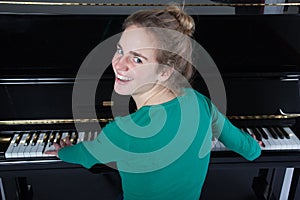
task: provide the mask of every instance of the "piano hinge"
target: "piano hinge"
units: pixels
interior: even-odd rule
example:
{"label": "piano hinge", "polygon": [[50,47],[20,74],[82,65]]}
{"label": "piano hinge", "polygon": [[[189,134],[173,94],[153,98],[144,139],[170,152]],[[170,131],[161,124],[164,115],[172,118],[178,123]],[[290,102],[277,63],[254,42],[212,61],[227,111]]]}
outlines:
{"label": "piano hinge", "polygon": [[[88,2],[54,2],[46,1],[42,2],[42,1],[37,2],[31,1],[0,1],[0,4],[21,5],[36,5],[41,6],[39,5],[48,6],[91,6],[112,7],[138,7],[142,6],[142,7],[163,6],[167,6],[170,4],[162,3],[110,3]],[[242,6],[242,7],[249,6],[249,7],[253,6],[257,7],[258,6],[299,6],[300,4],[300,3],[296,2],[291,2],[287,3],[192,3],[176,4],[179,6],[183,6],[188,7],[193,6],[197,7],[216,6],[233,6],[237,7]]]}
{"label": "piano hinge", "polygon": [[113,120],[113,118],[102,118],[98,119],[50,119],[32,120],[8,120],[0,121],[0,125],[26,125],[43,124],[64,124],[83,123],[108,123],[108,122]]}
{"label": "piano hinge", "polygon": [[295,118],[300,117],[300,114],[292,113],[294,114],[288,113],[286,113],[281,110],[283,109],[279,109],[280,114],[274,115],[251,115],[241,116],[243,115],[235,116],[226,116],[230,119],[235,119],[233,120],[241,119],[245,120],[250,119],[280,119]]}
{"label": "piano hinge", "polygon": [[281,115],[286,116],[290,118],[293,118],[300,117],[300,113],[286,113],[281,110],[283,109],[279,109],[279,113],[280,111]]}

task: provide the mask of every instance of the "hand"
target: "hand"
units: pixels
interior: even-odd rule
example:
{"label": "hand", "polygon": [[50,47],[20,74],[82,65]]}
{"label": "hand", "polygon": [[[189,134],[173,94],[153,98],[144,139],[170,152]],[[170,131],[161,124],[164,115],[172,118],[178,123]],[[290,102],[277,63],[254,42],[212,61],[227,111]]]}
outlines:
{"label": "hand", "polygon": [[256,140],[261,147],[265,147],[265,144],[261,141],[259,141],[257,140],[255,135],[254,134],[250,135]]}
{"label": "hand", "polygon": [[55,149],[53,150],[49,150],[45,152],[45,154],[49,154],[54,155],[57,157],[58,157],[58,151],[62,148],[63,148],[67,146],[71,146],[72,144],[69,138],[70,137],[66,137],[66,138],[61,139],[59,143],[58,145],[58,143],[54,143],[53,145]]}

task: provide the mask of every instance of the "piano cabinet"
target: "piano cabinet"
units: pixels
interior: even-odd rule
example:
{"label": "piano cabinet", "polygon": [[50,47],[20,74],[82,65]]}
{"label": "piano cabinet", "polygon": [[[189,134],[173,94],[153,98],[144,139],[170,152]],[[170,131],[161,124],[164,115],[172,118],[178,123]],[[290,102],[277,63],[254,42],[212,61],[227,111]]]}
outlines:
{"label": "piano cabinet", "polygon": [[30,166],[21,164],[4,166],[0,164],[0,194],[1,200],[51,200],[55,199],[59,200],[70,199],[74,200],[89,199],[115,199],[122,192],[120,178],[118,172],[113,170],[104,170],[100,173],[95,173],[80,166],[76,165],[67,164],[59,161],[54,163],[35,164]]}
{"label": "piano cabinet", "polygon": [[[70,164],[59,161],[54,162],[27,164],[0,165],[0,193],[2,200],[51,200],[55,199],[60,200],[70,199],[74,200],[89,199],[98,199],[115,200],[118,195],[122,192],[121,185],[121,180],[118,172],[104,165],[98,165],[88,170],[78,165]],[[299,199],[299,191],[296,190],[299,185],[299,168],[295,168],[291,181],[291,186],[287,189],[284,182],[286,178],[287,168],[282,167],[274,168],[262,168],[258,165],[246,164],[242,167],[239,165],[230,164],[219,166],[215,163],[211,162],[200,200],[221,199],[231,199],[272,200],[287,200]]]}

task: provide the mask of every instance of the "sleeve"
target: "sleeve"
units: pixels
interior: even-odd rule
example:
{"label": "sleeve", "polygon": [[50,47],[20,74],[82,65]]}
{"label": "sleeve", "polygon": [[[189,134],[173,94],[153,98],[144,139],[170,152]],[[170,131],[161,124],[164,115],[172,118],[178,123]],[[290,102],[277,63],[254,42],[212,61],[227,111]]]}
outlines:
{"label": "sleeve", "polygon": [[103,129],[96,139],[92,141],[84,141],[72,146],[65,147],[61,149],[58,153],[58,157],[62,160],[70,163],[79,164],[87,168],[91,167],[95,164],[100,163],[104,164],[110,162],[121,160],[126,154],[126,152],[122,150],[121,145],[127,144],[125,139],[121,135],[119,130],[115,123],[108,123]]}
{"label": "sleeve", "polygon": [[212,104],[211,103],[212,125],[212,129],[214,137],[218,138],[218,140],[222,142],[227,148],[241,155],[246,159],[251,161],[259,157],[261,153],[261,150],[259,145],[257,141],[250,136],[249,134],[242,131],[238,128],[233,125],[223,114],[219,112],[217,108]]}
{"label": "sleeve", "polygon": [[59,150],[58,155],[59,158],[64,161],[67,162],[75,164],[79,164],[85,167],[86,168],[90,168],[95,164],[100,162],[93,157],[85,147],[82,142],[81,142],[77,144],[77,145],[65,147]]}

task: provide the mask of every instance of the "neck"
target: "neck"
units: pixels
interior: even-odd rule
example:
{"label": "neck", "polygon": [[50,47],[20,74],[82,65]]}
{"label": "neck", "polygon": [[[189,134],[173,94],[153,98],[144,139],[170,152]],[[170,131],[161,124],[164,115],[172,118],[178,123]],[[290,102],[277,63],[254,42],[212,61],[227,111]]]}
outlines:
{"label": "neck", "polygon": [[167,88],[166,87],[158,86],[158,89],[157,87],[153,88],[147,92],[146,93],[133,95],[132,96],[135,101],[137,108],[138,109],[139,109],[144,106],[149,105],[158,105],[169,101],[175,98],[177,95]]}

